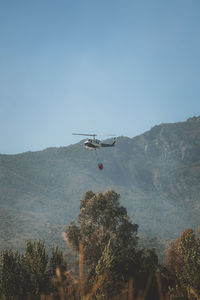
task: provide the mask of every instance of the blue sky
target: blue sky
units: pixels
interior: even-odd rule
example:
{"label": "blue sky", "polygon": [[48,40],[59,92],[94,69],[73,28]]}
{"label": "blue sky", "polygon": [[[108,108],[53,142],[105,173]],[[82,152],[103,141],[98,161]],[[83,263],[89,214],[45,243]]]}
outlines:
{"label": "blue sky", "polygon": [[66,146],[79,141],[78,137],[72,136],[72,132],[85,132],[122,135],[131,137],[140,134],[161,123],[185,121],[188,117],[200,115],[200,20],[199,16],[200,6],[199,0],[58,0],[0,0],[0,153],[11,154],[41,150],[50,147]]}

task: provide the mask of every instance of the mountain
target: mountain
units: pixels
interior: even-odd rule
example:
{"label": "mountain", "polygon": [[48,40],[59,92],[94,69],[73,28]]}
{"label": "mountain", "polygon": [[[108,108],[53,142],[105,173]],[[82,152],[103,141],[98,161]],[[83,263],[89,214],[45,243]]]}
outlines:
{"label": "mountain", "polygon": [[[36,152],[27,152],[16,155],[0,155],[0,227],[1,231],[0,244],[1,248],[10,246],[17,247],[28,237],[36,238],[41,237],[50,243],[61,240],[61,233],[64,227],[68,225],[70,221],[75,220],[79,210],[79,202],[84,193],[90,189],[96,192],[103,192],[109,189],[113,189],[121,195],[121,204],[126,207],[129,215],[134,223],[139,224],[139,232],[148,236],[159,236],[165,238],[175,238],[186,228],[190,227],[196,229],[199,225],[200,199],[200,117],[193,117],[184,122],[157,125],[150,130],[134,138],[118,137],[115,147],[90,151],[83,149],[83,141],[67,147],[51,148]],[[104,168],[101,172],[97,166],[98,161],[103,163]]]}

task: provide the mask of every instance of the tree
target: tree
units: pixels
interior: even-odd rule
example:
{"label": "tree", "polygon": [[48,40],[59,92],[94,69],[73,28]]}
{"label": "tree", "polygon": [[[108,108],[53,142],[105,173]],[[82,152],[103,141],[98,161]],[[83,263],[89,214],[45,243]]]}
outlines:
{"label": "tree", "polygon": [[138,264],[141,251],[137,249],[137,243],[138,239],[137,234],[138,225],[132,223],[128,217],[126,209],[119,204],[119,197],[121,196],[112,190],[106,191],[108,192],[95,194],[91,191],[86,192],[83,198],[80,202],[80,213],[78,216],[78,226],[73,222],[71,222],[66,231],[68,239],[72,246],[79,252],[80,244],[83,245],[85,262],[87,269],[87,282],[90,288],[91,287],[98,282],[100,275],[104,277],[103,283],[96,293],[97,298],[99,294],[102,299],[109,299],[111,296],[116,295],[129,280],[130,278],[135,276],[139,268]]}
{"label": "tree", "polygon": [[19,300],[24,300],[30,297],[35,300],[40,299],[41,294],[55,293],[53,295],[58,295],[58,286],[55,279],[56,279],[56,270],[58,267],[59,272],[62,276],[61,281],[65,280],[64,274],[67,269],[67,266],[65,258],[61,250],[59,250],[58,246],[53,246],[51,249],[51,254],[50,258],[48,257],[45,245],[42,241],[27,241],[24,253],[14,252],[11,250],[5,250],[0,253],[0,299]]}
{"label": "tree", "polygon": [[200,240],[198,236],[194,232],[192,229],[186,229],[176,241],[172,243],[170,248],[169,248],[166,262],[166,266],[171,275],[172,281],[170,286],[171,294],[182,299],[199,299],[200,295]]}
{"label": "tree", "polygon": [[23,287],[23,283],[21,267],[21,258],[19,252],[14,252],[11,250],[5,250],[1,252],[0,257],[0,293],[1,297],[4,297],[1,299],[17,300],[21,300],[22,298],[23,290],[22,292]]}
{"label": "tree", "polygon": [[30,295],[34,297],[34,299],[40,299],[40,294],[48,292],[49,280],[48,274],[47,272],[48,256],[46,252],[46,248],[43,242],[39,240],[40,241],[36,242],[27,241],[26,245],[25,252],[22,256],[23,271],[24,277],[24,285],[25,283],[24,290],[25,294],[26,294]]}
{"label": "tree", "polygon": [[53,246],[51,249],[51,256],[49,261],[48,272],[49,276],[51,280],[51,284],[49,284],[49,291],[51,295],[51,299],[60,299],[59,295],[60,293],[61,288],[63,293],[63,294],[67,295],[68,293],[68,288],[71,282],[69,283],[69,277],[67,270],[67,266],[66,259],[63,254],[64,253],[60,250],[59,250],[58,246]]}
{"label": "tree", "polygon": [[57,247],[59,246],[53,246],[51,249],[51,256],[49,262],[49,271],[50,277],[52,277],[56,276],[56,271],[57,267],[59,269],[61,273],[63,273],[67,270],[67,266],[66,259],[63,254],[63,252]]}

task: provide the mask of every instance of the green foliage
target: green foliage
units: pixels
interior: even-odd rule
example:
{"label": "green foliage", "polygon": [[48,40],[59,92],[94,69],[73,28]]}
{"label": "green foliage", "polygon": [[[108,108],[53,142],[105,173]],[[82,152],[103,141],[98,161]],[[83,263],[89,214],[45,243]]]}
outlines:
{"label": "green foliage", "polygon": [[22,298],[23,291],[22,290],[22,280],[23,282],[22,264],[20,255],[18,252],[14,252],[11,250],[5,250],[0,253],[0,293],[1,297],[5,297],[5,299],[14,300],[21,300]]}
{"label": "green foliage", "polygon": [[39,298],[40,294],[43,293],[47,292],[48,283],[47,268],[48,261],[48,257],[46,253],[46,249],[44,243],[41,241],[35,242],[27,241],[27,242],[24,255],[22,257],[23,269],[25,276],[26,283],[27,293]]}
{"label": "green foliage", "polygon": [[57,247],[59,246],[53,246],[51,250],[51,256],[49,262],[49,273],[50,277],[52,277],[56,276],[56,269],[59,268],[60,272],[63,273],[67,270],[66,259],[63,254],[63,252]]}
{"label": "green foliage", "polygon": [[[91,191],[86,192],[80,203],[80,212],[78,216],[78,225],[71,223],[66,230],[67,236],[69,241],[76,250],[80,252],[80,245],[82,245],[84,250],[84,257],[87,270],[87,286],[89,289],[93,286],[98,285],[99,278],[103,278],[101,284],[97,289],[95,295],[96,299],[110,299],[120,293],[127,285],[132,278],[134,278],[134,294],[137,295],[140,289],[145,289],[145,282],[151,277],[148,293],[153,291],[153,284],[155,289],[155,273],[158,269],[158,260],[156,254],[152,251],[145,252],[137,247],[138,240],[137,233],[138,225],[132,223],[129,218],[126,210],[119,202],[119,194],[112,190],[102,193],[95,194]],[[155,300],[157,295],[154,292]]]}
{"label": "green foliage", "polygon": [[5,250],[0,253],[0,295],[1,299],[10,300],[26,300],[28,297],[35,300],[40,299],[41,294],[47,294],[56,290],[56,286],[54,285],[52,280],[56,274],[56,268],[59,268],[61,273],[65,273],[63,272],[66,271],[66,261],[63,255],[62,251],[59,250],[58,247],[52,247],[51,251],[51,255],[50,260],[46,252],[46,247],[42,241],[35,242],[27,241],[24,253],[14,252],[11,250]]}
{"label": "green foliage", "polygon": [[173,279],[170,289],[171,289],[171,294],[182,299],[200,299],[200,241],[199,237],[195,234],[193,230],[187,228],[182,234],[171,246],[168,252],[168,256],[167,258],[166,265],[171,274],[171,278]]}

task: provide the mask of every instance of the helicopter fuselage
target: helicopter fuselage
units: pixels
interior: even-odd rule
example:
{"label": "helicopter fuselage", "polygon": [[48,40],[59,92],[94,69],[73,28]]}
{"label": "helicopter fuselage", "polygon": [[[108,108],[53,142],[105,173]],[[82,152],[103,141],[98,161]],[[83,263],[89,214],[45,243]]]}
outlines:
{"label": "helicopter fuselage", "polygon": [[101,147],[101,143],[100,140],[94,139],[88,139],[84,142],[84,146],[85,148],[90,150],[99,148]]}
{"label": "helicopter fuselage", "polygon": [[113,147],[115,144],[115,140],[112,144],[102,143],[100,140],[96,139],[87,139],[84,143],[84,147],[87,149],[91,150],[96,149],[102,147]]}

